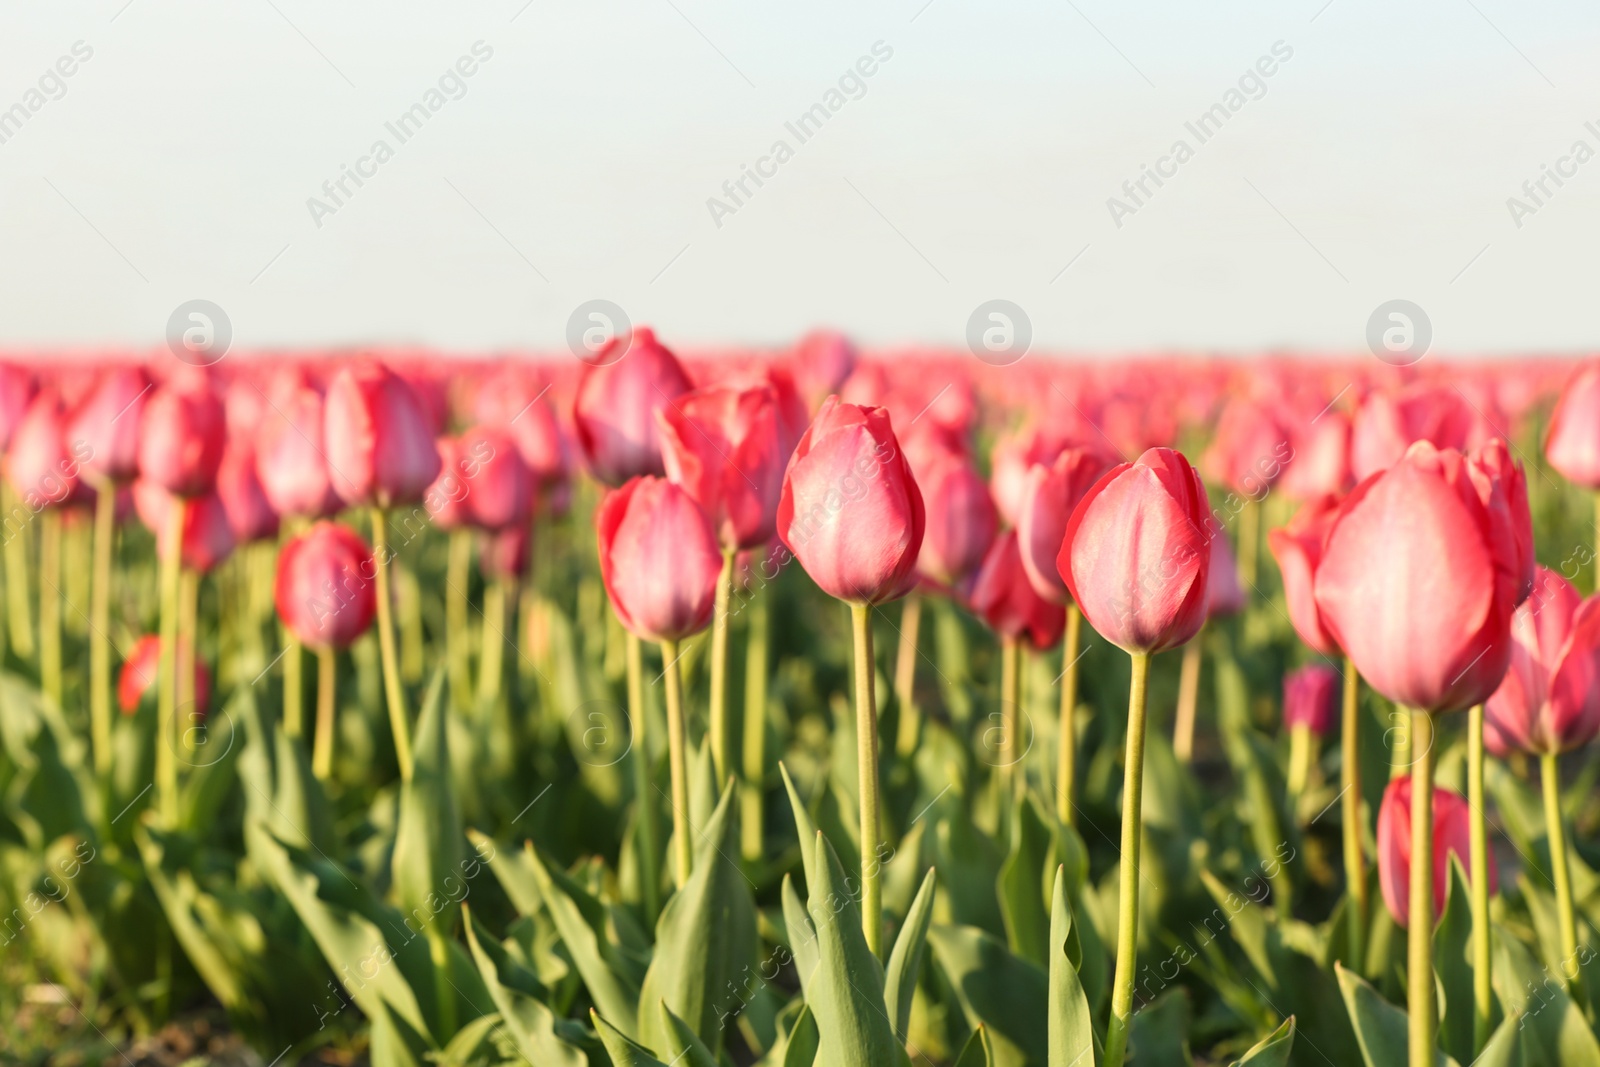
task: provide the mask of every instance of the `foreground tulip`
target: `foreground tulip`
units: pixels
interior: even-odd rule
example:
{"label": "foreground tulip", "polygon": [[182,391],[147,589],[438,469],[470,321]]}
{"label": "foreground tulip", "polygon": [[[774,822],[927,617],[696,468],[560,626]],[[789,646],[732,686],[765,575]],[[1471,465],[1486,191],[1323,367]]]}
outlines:
{"label": "foreground tulip", "polygon": [[[1412,860],[1418,854],[1414,844],[1415,786],[1412,776],[1400,776],[1391,781],[1385,790],[1380,807],[1377,826],[1377,852],[1379,879],[1384,900],[1397,925],[1410,930],[1415,904],[1410,895]],[[1423,903],[1432,908],[1424,927],[1429,927],[1443,910],[1449,882],[1449,862],[1452,854],[1465,864],[1469,853],[1469,813],[1467,800],[1459,794],[1437,786],[1430,791],[1433,798],[1428,852],[1424,853],[1432,867],[1431,894]],[[1497,873],[1491,865],[1487,876],[1491,893],[1497,887]]]}
{"label": "foreground tulip", "polygon": [[[141,637],[129,652],[118,679],[117,694],[120,710],[125,716],[135,714],[144,698],[156,687],[159,671],[160,637],[152,634]],[[210,673],[199,659],[194,659],[194,672],[191,682],[193,697],[193,715],[198,719],[204,719],[208,712],[211,687]]]}
{"label": "foreground tulip", "polygon": [[924,534],[925,518],[922,497],[884,409],[845,404],[829,396],[788,462],[778,509],[778,535],[822,591],[851,605],[854,642],[863,928],[868,947],[877,955],[883,938],[879,857],[878,723],[874,693],[875,665],[870,624],[872,606],[901,596],[909,589]]}
{"label": "foreground tulip", "polygon": [[[1315,597],[1327,630],[1373,687],[1397,704],[1411,708],[1410,761],[1420,812],[1412,821],[1412,855],[1423,859],[1412,867],[1410,913],[1427,913],[1434,897],[1431,831],[1434,715],[1479,706],[1500,684],[1510,659],[1510,616],[1525,594],[1531,536],[1521,531],[1513,472],[1419,440],[1394,466],[1360,484],[1340,507],[1315,575]],[[1411,1058],[1417,1063],[1434,1054],[1435,1030],[1431,922],[1415,922],[1409,937],[1408,969]],[[1440,569],[1440,560],[1450,560],[1449,572]],[[1469,725],[1477,728],[1481,718],[1475,713]]]}
{"label": "foreground tulip", "polygon": [[1051,603],[1065,604],[1066,612],[1058,728],[1057,815],[1065,825],[1075,825],[1076,736],[1077,680],[1082,615],[1057,567],[1057,560],[1072,512],[1096,482],[1119,463],[1118,457],[1093,446],[1069,446],[1049,464],[1037,463],[1029,470],[1022,492],[1017,524],[1018,543],[1022,566],[1035,591]]}
{"label": "foreground tulip", "polygon": [[[722,559],[710,521],[695,500],[681,487],[657,477],[644,476],[631,480],[605,496],[595,516],[601,576],[613,608],[625,628],[639,638],[658,642],[662,651],[667,702],[669,757],[672,791],[675,877],[680,887],[688,880],[692,862],[692,842],[688,825],[687,745],[677,664],[679,642],[706,628],[711,622]],[[634,720],[634,743],[644,757],[643,717]]]}
{"label": "foreground tulip", "polygon": [[1283,724],[1290,732],[1291,749],[1287,785],[1290,796],[1298,796],[1304,791],[1315,756],[1315,745],[1331,732],[1337,720],[1341,679],[1337,671],[1325,664],[1313,664],[1295,670],[1284,677]]}
{"label": "foreground tulip", "polygon": [[655,411],[693,389],[692,382],[673,353],[659,343],[651,329],[638,328],[630,336],[616,338],[583,370],[574,399],[572,417],[577,440],[593,475],[606,485],[617,486],[638,475],[664,475]]}
{"label": "foreground tulip", "polygon": [[1176,647],[1196,635],[1206,618],[1211,553],[1208,537],[1210,517],[1206,495],[1197,473],[1179,452],[1159,447],[1148,450],[1133,463],[1119,465],[1092,487],[1072,514],[1056,564],[1073,598],[1097,632],[1130,653],[1132,664],[1123,799],[1117,951],[1104,1063],[1122,1064],[1133,1007],[1138,911],[1147,678],[1150,652]]}
{"label": "foreground tulip", "polygon": [[347,647],[370,627],[377,612],[375,585],[375,562],[366,543],[349,528],[323,520],[288,542],[280,552],[273,599],[280,618],[299,641],[315,650],[318,658],[318,696],[312,767],[316,777],[326,780],[331,773],[335,722],[336,651]]}
{"label": "foreground tulip", "polygon": [[717,590],[711,657],[709,728],[713,765],[719,790],[726,785],[733,763],[726,711],[728,616],[736,552],[768,542],[775,532],[776,510],[787,455],[782,450],[776,392],[764,386],[750,389],[716,388],[689,392],[655,410],[666,476],[693,496],[711,520],[721,548],[722,564]]}

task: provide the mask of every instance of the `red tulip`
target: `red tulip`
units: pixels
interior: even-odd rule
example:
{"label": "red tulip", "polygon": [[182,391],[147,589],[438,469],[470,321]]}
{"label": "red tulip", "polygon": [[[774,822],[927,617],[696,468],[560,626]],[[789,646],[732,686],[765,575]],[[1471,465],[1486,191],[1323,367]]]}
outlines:
{"label": "red tulip", "polygon": [[1277,488],[1291,499],[1304,502],[1325,496],[1342,494],[1351,488],[1350,449],[1351,421],[1343,411],[1326,410],[1294,436],[1294,454]]}
{"label": "red tulip", "polygon": [[[123,715],[131,715],[136,713],[145,695],[154,692],[159,676],[160,636],[146,634],[135,643],[123,665],[118,680],[118,702]],[[202,719],[208,711],[211,682],[210,673],[198,657],[193,657],[194,673],[191,691],[193,695],[193,715]]]}
{"label": "red tulip", "polygon": [[1217,618],[1237,614],[1248,605],[1247,595],[1242,587],[1233,550],[1224,529],[1213,514],[1209,519],[1210,562],[1207,587],[1207,618]]}
{"label": "red tulip", "polygon": [[470,430],[459,439],[459,466],[466,485],[465,506],[473,524],[482,529],[494,531],[527,524],[533,508],[534,481],[511,435],[503,429],[481,426]]}
{"label": "red tulip", "polygon": [[198,497],[211,492],[222,457],[225,438],[225,413],[220,401],[203,378],[186,376],[169,381],[149,394],[141,420],[138,453],[139,477],[182,497]]}
{"label": "red tulip", "polygon": [[1333,731],[1338,718],[1342,679],[1335,669],[1325,664],[1311,664],[1292,671],[1284,677],[1283,722],[1285,727],[1304,725],[1317,737],[1325,737]]}
{"label": "red tulip", "polygon": [[1333,656],[1340,651],[1324,625],[1314,591],[1315,571],[1322,558],[1325,539],[1338,513],[1338,501],[1331,496],[1305,504],[1285,527],[1267,532],[1268,544],[1281,572],[1290,620],[1301,640],[1322,655]]}
{"label": "red tulip", "polygon": [[930,581],[945,587],[958,587],[977,572],[994,542],[999,526],[998,514],[981,473],[968,455],[943,447],[920,447],[914,451],[908,446],[905,452],[924,505],[924,534],[916,563],[917,571]]}
{"label": "red tulip", "polygon": [[86,454],[82,464],[85,471],[97,479],[124,484],[137,476],[141,418],[145,404],[152,387],[142,368],[135,366],[113,366],[103,370],[94,389],[76,411],[67,432],[67,439],[75,444],[82,442]]}
{"label": "red tulip", "polygon": [[1009,530],[999,535],[990,548],[977,574],[969,599],[970,608],[1001,636],[1016,639],[1026,636],[1037,650],[1052,648],[1060,641],[1065,627],[1065,611],[1062,605],[1047,601],[1036,592],[1023,569],[1017,534]]}
{"label": "red tulip", "polygon": [[280,619],[303,644],[319,648],[345,648],[365,632],[376,615],[375,564],[369,545],[358,535],[343,525],[326,520],[318,522],[284,546],[279,556],[275,586],[275,604]]}
{"label": "red tulip", "polygon": [[661,478],[641,476],[608,493],[595,513],[601,576],[621,624],[640,638],[655,641],[677,641],[703,630],[711,621],[722,558],[710,520],[685,489]]}
{"label": "red tulip", "polygon": [[1019,509],[1017,526],[1022,565],[1036,592],[1051,603],[1064,604],[1069,600],[1068,588],[1057,568],[1057,561],[1072,512],[1097,481],[1120,462],[1108,452],[1091,447],[1076,446],[1067,448],[1050,464],[1036,464],[1027,474]]}
{"label": "red tulip", "polygon": [[[1377,830],[1377,854],[1380,884],[1385,902],[1396,923],[1403,928],[1409,928],[1412,780],[1408,774],[1392,780],[1385,790],[1380,807]],[[1467,800],[1458,793],[1435,786],[1433,793],[1433,914],[1436,918],[1442,914],[1449,882],[1449,857],[1454,853],[1470,876],[1470,812]],[[1491,850],[1488,869],[1491,894],[1497,891],[1498,877]]]}
{"label": "red tulip", "polygon": [[1575,588],[1557,573],[1539,567],[1533,594],[1513,613],[1511,667],[1486,706],[1485,734],[1496,733],[1498,748],[1535,754],[1562,753],[1585,745],[1600,733],[1600,597],[1581,599]]}
{"label": "red tulip", "polygon": [[594,476],[607,485],[617,486],[638,475],[664,475],[655,411],[693,388],[692,382],[674,355],[657,341],[651,329],[639,328],[630,337],[616,338],[582,372],[574,402],[573,420],[578,442]]}
{"label": "red tulip", "polygon": [[324,447],[324,402],[322,394],[304,382],[296,371],[273,383],[269,396],[271,403],[262,415],[256,437],[256,464],[261,486],[271,507],[280,515],[311,517],[332,516],[343,504],[333,488]]}
{"label": "red tulip", "polygon": [[1155,652],[1181,645],[1195,635],[1206,620],[1210,563],[1208,502],[1198,474],[1179,452],[1161,447],[1149,449],[1134,462],[1118,465],[1091,488],[1071,516],[1056,566],[1088,621],[1104,638],[1131,652]]}
{"label": "red tulip", "polygon": [[668,478],[685,489],[710,517],[723,550],[749,548],[769,541],[775,532],[776,512],[786,460],[781,444],[777,395],[770,386],[742,390],[720,387],[687,393],[656,409],[662,454]]}
{"label": "red tulip", "polygon": [[[236,544],[236,538],[226,510],[218,492],[214,491],[201,496],[188,499],[183,518],[181,561],[184,567],[201,572],[208,572],[230,555]],[[174,495],[155,482],[141,479],[133,484],[134,505],[141,521],[157,536],[159,554],[165,558],[170,544],[168,516]]]}
{"label": "red tulip", "polygon": [[381,508],[419,501],[441,470],[427,409],[408,383],[375,359],[361,358],[345,365],[333,379],[324,402],[324,450],[334,490],[350,505],[375,505]]}
{"label": "red tulip", "polygon": [[830,396],[802,438],[787,466],[777,516],[778,535],[821,589],[833,597],[853,603],[878,604],[906,593],[924,536],[925,517],[922,498],[884,409],[845,404]]}
{"label": "red tulip", "polygon": [[1412,445],[1396,465],[1360,484],[1340,507],[1315,572],[1315,597],[1325,628],[1376,690],[1398,704],[1434,712],[1461,710],[1483,701],[1498,687],[1510,660],[1510,616],[1522,593],[1519,548],[1502,484],[1454,450],[1440,450],[1425,441]]}
{"label": "red tulip", "polygon": [[5,460],[6,476],[14,491],[31,510],[38,511],[45,507],[65,504],[77,488],[81,462],[88,448],[83,444],[69,449],[66,436],[66,416],[58,394],[52,390],[46,390],[35,397],[16,425]]}
{"label": "red tulip", "polygon": [[216,491],[237,542],[246,543],[276,537],[279,523],[278,516],[268,501],[258,476],[256,460],[253,450],[248,444],[231,443],[226,449],[217,476]]}
{"label": "red tulip", "polygon": [[1592,490],[1600,489],[1600,362],[1589,362],[1577,371],[1566,384],[1551,415],[1545,447],[1545,455],[1551,466],[1573,483]]}
{"label": "red tulip", "polygon": [[838,391],[854,370],[858,359],[857,351],[850,341],[842,335],[831,331],[819,330],[808,334],[799,341],[791,355],[795,383],[811,408],[815,408],[828,396]]}
{"label": "red tulip", "polygon": [[15,428],[34,396],[36,385],[32,372],[10,363],[0,363],[0,452],[8,448]]}
{"label": "red tulip", "polygon": [[1223,409],[1211,444],[1202,457],[1201,465],[1209,479],[1219,485],[1226,486],[1242,496],[1259,499],[1281,477],[1294,454],[1288,433],[1278,418],[1269,408],[1250,400],[1234,397]]}

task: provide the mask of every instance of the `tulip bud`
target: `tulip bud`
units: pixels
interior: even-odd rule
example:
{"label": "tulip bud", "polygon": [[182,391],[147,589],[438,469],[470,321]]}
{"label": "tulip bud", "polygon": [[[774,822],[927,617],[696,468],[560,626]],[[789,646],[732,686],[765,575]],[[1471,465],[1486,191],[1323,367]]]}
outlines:
{"label": "tulip bud", "polygon": [[1351,429],[1351,419],[1341,410],[1325,410],[1294,436],[1293,455],[1278,486],[1279,490],[1292,500],[1306,502],[1330,495],[1338,495],[1348,491],[1352,483],[1349,457]]}
{"label": "tulip bud", "polygon": [[1315,597],[1325,628],[1372,687],[1397,704],[1432,712],[1463,710],[1486,699],[1498,686],[1510,661],[1510,617],[1521,592],[1519,547],[1502,487],[1455,450],[1441,450],[1419,441],[1391,468],[1359,485],[1339,508],[1314,576]]}
{"label": "tulip bud", "polygon": [[1001,636],[1016,639],[1027,636],[1035,648],[1042,651],[1051,648],[1060,641],[1065,627],[1065,611],[1063,605],[1050,603],[1036,592],[1023,569],[1016,532],[1007,530],[994,541],[975,579],[969,599],[970,608]]}
{"label": "tulip bud", "polygon": [[459,438],[459,462],[466,489],[464,502],[472,523],[482,529],[494,531],[527,524],[532,511],[534,486],[532,477],[511,436],[505,430],[489,427],[476,427]]}
{"label": "tulip bud", "polygon": [[[159,635],[145,635],[137,641],[123,664],[118,680],[118,703],[123,715],[135,715],[146,694],[154,694],[159,676],[160,640]],[[192,691],[193,697],[193,715],[198,719],[203,719],[208,710],[211,682],[210,673],[198,657],[192,657],[194,668]]]}
{"label": "tulip bud", "polygon": [[279,556],[275,586],[275,605],[281,621],[304,644],[319,648],[345,648],[368,629],[376,615],[375,564],[370,548],[361,537],[343,525],[322,520],[284,546]]}
{"label": "tulip bud", "polygon": [[1072,512],[1097,481],[1120,462],[1107,451],[1087,446],[1074,446],[1066,449],[1050,464],[1036,463],[1028,473],[1021,496],[1017,526],[1021,561],[1029,580],[1040,596],[1053,603],[1064,604],[1070,599],[1067,587],[1057,568],[1057,561]]}
{"label": "tulip bud", "polygon": [[635,636],[652,641],[677,641],[703,630],[711,621],[722,558],[710,523],[702,509],[683,488],[660,478],[646,476],[633,479],[607,494],[595,514],[601,576],[619,620]]}
{"label": "tulip bud", "polygon": [[1318,739],[1332,733],[1337,720],[1342,679],[1336,669],[1324,664],[1311,664],[1290,672],[1284,677],[1283,724],[1287,729],[1304,724]]}
{"label": "tulip bud", "polygon": [[462,461],[463,451],[460,437],[438,437],[435,444],[441,463],[440,472],[423,497],[423,505],[434,525],[445,531],[458,529],[471,521],[466,499],[471,489],[466,480]]}
{"label": "tulip bud", "polygon": [[1202,466],[1213,483],[1227,487],[1242,496],[1259,500],[1282,476],[1294,454],[1289,441],[1289,435],[1275,414],[1263,405],[1237,397],[1230,400],[1223,410],[1210,446],[1202,457]]}
{"label": "tulip bud", "polygon": [[770,540],[775,531],[776,511],[787,456],[782,453],[776,392],[771,387],[738,390],[721,387],[689,392],[656,410],[662,455],[668,478],[686,489],[708,515],[724,549],[750,548]]}
{"label": "tulip bud", "polygon": [[185,377],[168,382],[149,395],[141,420],[138,453],[139,477],[181,497],[198,497],[212,491],[223,451],[225,436],[225,412],[220,401],[203,378]]}
{"label": "tulip bud", "polygon": [[507,367],[480,383],[473,404],[473,415],[478,422],[503,429],[511,435],[538,488],[547,491],[566,481],[570,466],[569,443],[546,396],[550,386],[539,387],[531,376],[513,367]]}
{"label": "tulip bud", "polygon": [[[235,534],[219,494],[214,490],[202,496],[190,498],[184,512],[180,563],[186,568],[207,573],[230,555],[236,544]],[[174,496],[157,483],[142,478],[133,484],[134,506],[141,521],[156,535],[159,553],[164,559],[170,546],[168,515]]]}
{"label": "tulip bud", "polygon": [[828,396],[838,391],[856,368],[858,353],[850,341],[842,335],[831,331],[819,330],[809,333],[798,342],[791,356],[795,383],[806,400],[809,409],[814,409]]}
{"label": "tulip bud", "polygon": [[1056,566],[1089,623],[1106,639],[1130,652],[1155,652],[1179,646],[1194,636],[1206,620],[1211,553],[1208,534],[1210,517],[1206,495],[1197,473],[1179,452],[1157,446],[1130,464],[1121,464],[1095,484],[1072,513]]}
{"label": "tulip bud", "polygon": [[51,389],[37,394],[17,423],[5,460],[6,476],[14,491],[28,507],[35,511],[67,503],[78,484],[82,447],[75,451],[67,446],[65,413],[58,394]]}
{"label": "tulip bud", "polygon": [[530,538],[528,524],[522,524],[505,528],[496,532],[486,532],[481,541],[479,560],[480,569],[486,579],[516,579],[526,571]]}
{"label": "tulip bud", "polygon": [[1578,370],[1566,384],[1551,415],[1545,447],[1545,455],[1551,466],[1574,484],[1593,490],[1600,490],[1600,361],[1591,361]]}
{"label": "tulip bud", "polygon": [[217,476],[216,491],[236,540],[240,543],[248,543],[275,537],[278,530],[278,516],[267,499],[258,476],[255,453],[248,444],[230,443],[226,449]]}
{"label": "tulip bud", "polygon": [[1575,588],[1558,574],[1542,567],[1537,570],[1533,594],[1515,610],[1511,628],[1512,644],[1510,669],[1486,705],[1485,737],[1494,736],[1499,755],[1514,750],[1536,755],[1558,754],[1582,747],[1600,733],[1600,597],[1581,599]]}
{"label": "tulip bud", "polygon": [[1496,434],[1494,427],[1455,387],[1418,382],[1395,393],[1377,392],[1366,398],[1357,411],[1352,428],[1349,463],[1358,482],[1397,463],[1414,442],[1427,441],[1439,448],[1466,452]]}
{"label": "tulip bud", "polygon": [[94,389],[73,415],[66,438],[73,443],[83,442],[85,455],[82,464],[85,471],[97,480],[125,483],[137,477],[140,429],[144,406],[152,387],[143,370],[135,366],[114,366],[103,369]]}
{"label": "tulip bud", "polygon": [[274,511],[281,515],[317,518],[331,515],[343,506],[331,483],[324,447],[324,402],[322,394],[294,376],[274,383],[270,405],[262,415],[256,437],[256,466],[263,492]]}
{"label": "tulip bud", "polygon": [[386,507],[419,501],[441,470],[427,411],[406,381],[376,360],[362,357],[343,367],[333,379],[324,402],[324,450],[334,490],[347,504]]}
{"label": "tulip bud", "polygon": [[615,338],[582,373],[574,400],[573,421],[578,442],[593,475],[607,485],[617,486],[637,475],[664,475],[655,411],[693,388],[692,382],[674,355],[657,341],[651,329],[638,328],[628,337]]}
{"label": "tulip bud", "polygon": [[919,573],[931,582],[948,587],[959,587],[977,572],[994,542],[998,529],[998,514],[984,479],[969,456],[945,447],[925,447],[913,452],[908,446],[906,454],[924,504],[925,523],[924,534],[916,565]]}
{"label": "tulip bud", "polygon": [[1301,640],[1319,653],[1329,656],[1339,653],[1338,647],[1324,625],[1317,603],[1314,588],[1315,572],[1321,561],[1325,539],[1338,513],[1338,501],[1330,496],[1305,504],[1285,527],[1268,531],[1267,537],[1269,548],[1277,563],[1282,577],[1289,618]]}
{"label": "tulip bud", "polygon": [[[1377,830],[1377,855],[1380,885],[1385,902],[1396,923],[1403,928],[1409,928],[1412,780],[1408,775],[1393,779],[1386,788],[1380,806]],[[1455,855],[1470,874],[1470,810],[1467,800],[1459,794],[1436,786],[1433,791],[1433,913],[1436,919],[1442,915],[1449,881],[1450,855]],[[1497,891],[1498,880],[1492,850],[1489,855],[1489,882],[1491,894]]]}
{"label": "tulip bud", "polygon": [[16,426],[33,398],[36,387],[34,376],[30,371],[9,363],[0,363],[0,451],[7,450]]}
{"label": "tulip bud", "polygon": [[1223,528],[1213,515],[1209,519],[1210,562],[1207,587],[1207,618],[1218,618],[1236,614],[1248,605],[1247,595],[1242,587],[1233,549]]}
{"label": "tulip bud", "polygon": [[1035,427],[997,440],[991,455],[990,489],[1004,525],[1015,527],[1020,526],[1021,512],[1030,471],[1037,464],[1051,465],[1073,443],[1061,434]]}
{"label": "tulip bud", "polygon": [[856,604],[879,604],[908,592],[924,533],[925,518],[922,498],[905,457],[901,453],[886,410],[845,404],[830,396],[799,443],[786,471],[777,516],[778,535],[821,589],[832,597]]}

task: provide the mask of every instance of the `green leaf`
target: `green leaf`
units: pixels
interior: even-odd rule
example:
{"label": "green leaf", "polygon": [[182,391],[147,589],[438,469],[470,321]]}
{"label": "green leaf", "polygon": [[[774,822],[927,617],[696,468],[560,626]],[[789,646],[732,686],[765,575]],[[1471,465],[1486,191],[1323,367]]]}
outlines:
{"label": "green leaf", "polygon": [[533,864],[524,850],[502,849],[489,837],[470,827],[466,832],[469,841],[479,855],[489,855],[488,863],[513,906],[521,916],[536,916],[545,904],[539,890]]}
{"label": "green leaf", "polygon": [[724,792],[695,851],[693,871],[687,882],[666,904],[657,923],[655,949],[638,998],[639,1037],[652,1048],[663,1048],[668,1043],[656,1005],[661,1002],[686,1021],[714,1052],[720,1049],[726,1017],[743,1006],[728,993],[755,958],[758,947],[754,904],[747,879],[734,858],[739,855],[737,792],[732,782]]}
{"label": "green leaf", "polygon": [[1085,992],[1069,957],[1067,949],[1073,924],[1071,911],[1067,899],[1065,869],[1058,866],[1053,889],[1051,925],[1048,941],[1048,1067],[1093,1067],[1095,1040],[1090,1009]]}
{"label": "green leaf", "polygon": [[[491,1014],[478,1017],[460,1028],[438,1055],[437,1064],[441,1067],[464,1067],[477,1061],[480,1049],[488,1043],[502,1020],[498,1014]],[[587,1067],[584,1058],[580,1056],[577,1062],[578,1067]]]}
{"label": "green leaf", "polygon": [[[487,991],[517,1050],[533,1064],[549,1064],[553,1067],[586,1067],[586,1057],[578,1050],[562,1041],[555,1033],[556,1018],[546,1005],[528,993],[503,983],[501,976],[516,967],[500,949],[497,958],[491,950],[500,948],[489,941],[490,952],[479,942],[469,910],[464,910],[466,939]],[[535,980],[524,972],[523,986]]]}
{"label": "green leaf", "polygon": [[792,877],[785,875],[782,885],[782,904],[789,945],[801,983],[803,996],[809,1001],[812,981],[820,961],[815,927],[793,886]]}
{"label": "green leaf", "polygon": [[1524,1067],[1525,1060],[1521,1038],[1522,1029],[1519,1019],[1508,1016],[1499,1026],[1489,1040],[1481,1054],[1471,1063],[1470,1067]]}
{"label": "green leaf", "polygon": [[1287,1067],[1295,1036],[1295,1018],[1291,1015],[1279,1028],[1256,1044],[1240,1059],[1233,1062],[1229,1067]]}
{"label": "green leaf", "polygon": [[463,878],[464,832],[451,782],[443,692],[443,669],[435,669],[416,728],[412,778],[401,785],[399,818],[391,862],[393,899],[412,929],[436,930],[447,936],[453,931],[465,888]]}
{"label": "green leaf", "polygon": [[1505,1009],[1508,1023],[1515,1019],[1520,1030],[1523,1056],[1530,1067],[1600,1067],[1600,1047],[1582,1012],[1568,995],[1561,974],[1540,966],[1525,946],[1498,926],[1492,939],[1496,962],[1493,983]]}
{"label": "green leaf", "polygon": [[803,1007],[786,1039],[781,1061],[782,1067],[812,1067],[816,1060],[820,1042],[816,1021],[808,1006]]}
{"label": "green leaf", "polygon": [[1444,1004],[1439,1021],[1439,1042],[1443,1049],[1460,1062],[1471,1063],[1474,1053],[1474,1011],[1473,970],[1469,959],[1472,936],[1471,902],[1467,876],[1457,856],[1451,855],[1449,861],[1449,877],[1445,907],[1435,932],[1433,945],[1436,975],[1442,988]]}
{"label": "green leaf", "polygon": [[972,1033],[954,1064],[954,1067],[989,1067],[994,1061],[987,1027],[980,1025]]}
{"label": "green leaf", "polygon": [[928,934],[935,956],[956,993],[970,1026],[989,1025],[996,1067],[1048,1062],[1048,1035],[1039,1025],[1039,1020],[1048,1018],[1048,978],[1040,968],[1011,954],[1000,940],[983,930],[968,926],[934,926]]}
{"label": "green leaf", "polygon": [[658,1002],[661,1027],[667,1038],[666,1051],[670,1053],[672,1064],[682,1064],[686,1067],[718,1067],[715,1057],[689,1026],[669,1009],[664,1002]]}
{"label": "green leaf", "polygon": [[1051,836],[1031,799],[1023,795],[1016,800],[1012,810],[1010,850],[997,878],[997,896],[1011,954],[1041,966],[1046,966],[1046,947],[1051,919],[1047,913],[1043,895],[1043,869],[1052,842]]}
{"label": "green leaf", "polygon": [[921,973],[926,947],[926,936],[930,924],[935,896],[936,874],[934,869],[929,869],[900,929],[890,955],[885,978],[885,1000],[887,1013],[893,1025],[896,1038],[901,1044],[905,1043],[914,994]]}
{"label": "green leaf", "polygon": [[[1407,1013],[1384,999],[1363,979],[1336,962],[1335,970],[1366,1067],[1393,1067],[1407,1063],[1409,1054]],[[1437,1052],[1433,1067],[1460,1067],[1453,1058],[1442,1052]]]}
{"label": "green leaf", "polygon": [[1191,1063],[1187,1041],[1190,1019],[1190,1009],[1186,990],[1174,987],[1134,1013],[1131,1023],[1129,1041],[1129,1067],[1188,1067]]}
{"label": "green leaf", "polygon": [[371,1067],[425,1067],[429,1064],[431,1047],[425,1037],[392,1011],[386,1003],[381,1003],[371,1020],[370,1055]]}
{"label": "green leaf", "polygon": [[603,938],[587,919],[566,879],[558,881],[530,842],[523,851],[539,894],[596,1007],[608,1020],[615,1019],[631,1039],[638,1035],[639,991],[620,971],[608,962]]}
{"label": "green leaf", "polygon": [[615,1067],[668,1067],[646,1049],[629,1038],[610,1023],[596,1011],[591,1010],[591,1019],[601,1040]]}
{"label": "green leaf", "polygon": [[801,844],[801,856],[808,894],[816,881],[814,866],[815,855],[810,843],[815,840],[817,829],[810,815],[809,811],[801,800],[785,764],[780,761],[779,769],[790,803],[797,830],[797,836]]}

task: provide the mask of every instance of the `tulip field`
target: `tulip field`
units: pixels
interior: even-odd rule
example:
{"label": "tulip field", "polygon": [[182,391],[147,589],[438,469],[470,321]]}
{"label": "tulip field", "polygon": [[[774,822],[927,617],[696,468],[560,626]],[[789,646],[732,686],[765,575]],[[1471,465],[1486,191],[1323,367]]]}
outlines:
{"label": "tulip field", "polygon": [[1600,1067],[1600,527],[1600,362],[1542,359],[1391,365],[1365,357],[1029,359],[1002,367],[947,350],[866,351],[825,330],[772,350],[694,350],[640,327],[594,351],[469,357],[398,348],[186,359],[178,352],[0,358],[0,1062],[16,1064],[761,1067]]}

